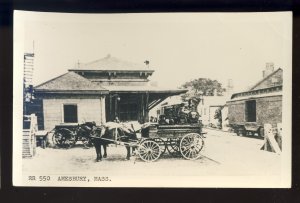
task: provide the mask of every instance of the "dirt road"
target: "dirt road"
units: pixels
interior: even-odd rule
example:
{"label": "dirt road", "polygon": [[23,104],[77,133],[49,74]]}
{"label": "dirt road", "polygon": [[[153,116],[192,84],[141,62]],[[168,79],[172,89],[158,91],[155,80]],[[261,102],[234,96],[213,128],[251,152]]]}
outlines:
{"label": "dirt road", "polygon": [[205,147],[203,151],[203,155],[200,159],[191,161],[180,158],[173,158],[167,153],[155,162],[150,163],[146,163],[137,158],[133,157],[128,162],[125,158],[126,154],[126,148],[121,146],[116,147],[112,146],[108,148],[108,158],[104,159],[100,162],[95,161],[95,153],[94,148],[84,149],[79,145],[71,149],[37,148],[37,152],[35,157],[28,159],[23,159],[23,173],[41,173],[47,171],[48,174],[77,174],[81,173],[90,174],[131,175],[145,175],[178,176],[185,176],[189,175],[193,176],[224,175],[238,176],[243,175],[278,175],[280,171],[276,170],[280,167],[280,155],[273,153],[260,150],[264,140],[244,137],[239,137],[232,133],[206,129],[207,133],[205,140]]}

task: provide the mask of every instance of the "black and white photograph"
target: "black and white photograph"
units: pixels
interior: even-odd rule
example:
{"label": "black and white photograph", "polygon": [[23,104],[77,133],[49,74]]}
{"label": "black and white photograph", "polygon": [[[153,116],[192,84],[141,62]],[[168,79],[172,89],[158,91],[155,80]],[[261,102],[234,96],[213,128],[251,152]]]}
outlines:
{"label": "black and white photograph", "polygon": [[292,98],[292,12],[190,13],[132,13],[92,14],[14,11],[13,115],[13,186],[79,187],[149,187],[188,188],[214,187],[233,188],[291,188]]}

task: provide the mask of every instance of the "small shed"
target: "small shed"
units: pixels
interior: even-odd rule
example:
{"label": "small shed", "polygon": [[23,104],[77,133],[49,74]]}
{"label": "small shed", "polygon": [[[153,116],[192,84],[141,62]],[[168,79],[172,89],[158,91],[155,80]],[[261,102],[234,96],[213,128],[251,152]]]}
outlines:
{"label": "small shed", "polygon": [[[198,111],[201,116],[202,122],[205,125],[212,125],[210,124],[217,126],[218,124],[218,123],[217,119],[214,118],[216,110],[220,108],[222,109],[226,103],[227,97],[225,96],[203,96],[203,99],[198,106]],[[228,114],[224,115],[222,114],[222,117],[226,118]]]}

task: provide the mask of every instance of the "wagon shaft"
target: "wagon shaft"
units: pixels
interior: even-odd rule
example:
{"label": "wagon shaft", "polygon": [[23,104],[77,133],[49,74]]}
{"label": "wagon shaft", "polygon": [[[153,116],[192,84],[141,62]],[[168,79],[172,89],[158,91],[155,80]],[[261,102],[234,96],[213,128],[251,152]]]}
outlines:
{"label": "wagon shaft", "polygon": [[137,147],[138,145],[138,141],[132,141],[126,142],[115,140],[104,138],[95,138],[97,139],[101,139],[107,141],[112,142],[117,145],[132,147]]}

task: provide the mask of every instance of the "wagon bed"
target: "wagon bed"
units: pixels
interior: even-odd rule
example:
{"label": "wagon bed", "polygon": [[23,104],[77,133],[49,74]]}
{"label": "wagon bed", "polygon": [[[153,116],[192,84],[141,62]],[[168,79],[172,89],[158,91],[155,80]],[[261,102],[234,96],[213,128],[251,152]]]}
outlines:
{"label": "wagon bed", "polygon": [[188,125],[151,125],[149,129],[149,137],[152,138],[160,137],[161,138],[176,138],[184,135],[188,133],[195,133],[202,134],[201,125],[199,124],[192,124]]}

